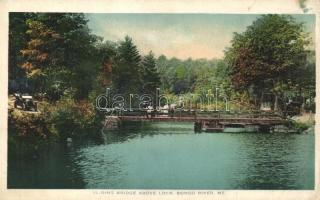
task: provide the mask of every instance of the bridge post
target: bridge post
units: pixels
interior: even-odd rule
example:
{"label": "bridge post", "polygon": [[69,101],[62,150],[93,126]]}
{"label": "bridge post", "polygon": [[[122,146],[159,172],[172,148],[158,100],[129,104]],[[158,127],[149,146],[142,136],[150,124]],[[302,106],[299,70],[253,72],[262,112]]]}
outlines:
{"label": "bridge post", "polygon": [[195,121],[194,124],[194,132],[195,132],[197,133],[202,132],[203,124],[203,122],[201,121]]}
{"label": "bridge post", "polygon": [[271,126],[269,125],[259,125],[259,131],[262,132],[269,133],[271,129]]}
{"label": "bridge post", "polygon": [[118,129],[120,125],[121,121],[119,117],[115,116],[106,116],[103,124],[103,129],[111,130]]}

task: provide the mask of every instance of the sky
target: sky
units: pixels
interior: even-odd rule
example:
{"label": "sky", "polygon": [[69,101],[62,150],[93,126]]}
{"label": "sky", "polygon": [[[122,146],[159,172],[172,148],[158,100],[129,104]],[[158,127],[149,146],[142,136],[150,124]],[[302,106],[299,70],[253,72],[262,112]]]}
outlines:
{"label": "sky", "polygon": [[[169,58],[174,57],[181,59],[191,58],[196,59],[200,58],[213,59],[223,58],[225,48],[229,46],[234,32],[240,33],[245,31],[247,26],[251,25],[260,15],[248,14],[102,14],[98,13],[96,14],[85,14],[89,20],[88,24],[93,33],[104,38],[106,40],[117,42],[123,40],[126,35],[130,36],[137,46],[140,53],[145,56],[150,50],[157,56],[164,55]],[[306,32],[310,32],[314,35],[315,18],[314,15],[308,15],[293,15],[298,22],[305,22]]]}

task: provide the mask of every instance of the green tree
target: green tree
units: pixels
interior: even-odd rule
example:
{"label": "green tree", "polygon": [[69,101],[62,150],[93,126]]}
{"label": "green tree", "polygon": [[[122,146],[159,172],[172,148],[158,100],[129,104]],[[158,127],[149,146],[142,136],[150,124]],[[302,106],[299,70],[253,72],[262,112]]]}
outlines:
{"label": "green tree", "polygon": [[[24,58],[21,67],[26,71],[28,79],[33,83],[35,92],[46,92],[51,100],[57,100],[68,89],[74,90],[76,100],[86,98],[92,86],[92,80],[94,80],[97,72],[96,65],[96,49],[95,44],[101,39],[96,36],[91,34],[86,21],[84,14],[64,13],[40,13],[31,18],[27,18],[25,21],[27,28],[26,34],[28,39],[24,48],[20,51]],[[78,78],[86,76],[86,84]]]}
{"label": "green tree", "polygon": [[157,58],[159,59],[156,59],[156,67],[158,72],[159,72],[161,83],[161,88],[162,90],[166,90],[168,91],[170,87],[170,85],[167,74],[168,69],[167,68],[168,59],[163,55],[162,55]]}
{"label": "green tree", "polygon": [[104,88],[104,90],[106,86],[110,87],[112,83],[112,70],[114,65],[117,47],[117,44],[113,42],[109,41],[105,41],[107,42],[102,43],[97,46],[98,54],[100,61],[102,64],[101,69],[101,73],[100,73],[98,78],[99,82]]}
{"label": "green tree", "polygon": [[190,58],[185,60],[182,60],[175,58],[168,59],[163,55],[157,59],[156,64],[157,68],[160,73],[161,85],[161,89],[165,91],[174,93],[176,94],[194,92],[199,93],[206,92],[214,87],[218,84],[216,80],[215,70],[217,66],[218,60],[212,59],[213,60],[202,59],[198,59],[194,60]]}
{"label": "green tree", "polygon": [[235,33],[233,40],[231,41],[232,45],[226,52],[225,56],[230,70],[231,80],[236,89],[247,90],[251,89],[255,95],[262,97],[264,92],[271,92],[274,96],[274,107],[283,109],[285,98],[285,94],[293,86],[299,84],[299,72],[305,67],[307,55],[306,47],[309,43],[308,34],[304,32],[303,24],[296,22],[293,17],[286,15],[264,15],[255,21],[252,25],[248,26],[245,32],[241,34]]}
{"label": "green tree", "polygon": [[22,89],[26,89],[21,87],[26,84],[26,73],[24,69],[20,67],[23,62],[23,58],[20,50],[24,48],[27,44],[28,36],[26,32],[28,28],[27,24],[25,23],[28,18],[31,18],[35,15],[31,13],[18,13],[10,12],[9,15],[9,61],[8,59],[9,65],[9,92],[16,91]]}
{"label": "green tree", "polygon": [[148,55],[144,57],[142,61],[143,71],[143,78],[142,76],[143,84],[143,92],[147,93],[148,94],[154,94],[156,90],[160,85],[160,78],[159,74],[157,70],[155,60],[154,55],[151,50]]}
{"label": "green tree", "polygon": [[141,91],[142,77],[143,72],[141,68],[140,61],[141,63],[141,57],[137,49],[132,40],[129,36],[126,36],[124,40],[120,44],[117,50],[117,53],[113,70],[113,84],[114,88],[117,92],[125,94],[130,93],[138,93]]}

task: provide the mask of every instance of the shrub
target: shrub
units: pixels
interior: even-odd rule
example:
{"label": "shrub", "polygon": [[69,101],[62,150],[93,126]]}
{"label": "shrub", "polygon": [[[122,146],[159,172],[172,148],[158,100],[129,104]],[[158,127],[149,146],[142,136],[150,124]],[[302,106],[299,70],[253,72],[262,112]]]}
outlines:
{"label": "shrub", "polygon": [[293,121],[292,122],[292,128],[298,131],[298,132],[302,132],[308,129],[310,127],[306,124],[301,122]]}
{"label": "shrub", "polygon": [[25,153],[37,151],[40,147],[57,138],[57,135],[53,132],[53,128],[51,123],[47,119],[44,115],[37,113],[25,113],[15,109],[10,109],[8,113],[8,145],[9,149],[14,151],[18,153],[21,152],[27,152]]}
{"label": "shrub", "polygon": [[94,129],[96,124],[95,122],[96,118],[94,109],[93,105],[86,101],[75,102],[73,99],[63,97],[63,98],[56,103],[54,107],[51,107],[49,113],[51,121],[54,126],[56,131],[61,138],[74,137],[80,137],[85,136]]}

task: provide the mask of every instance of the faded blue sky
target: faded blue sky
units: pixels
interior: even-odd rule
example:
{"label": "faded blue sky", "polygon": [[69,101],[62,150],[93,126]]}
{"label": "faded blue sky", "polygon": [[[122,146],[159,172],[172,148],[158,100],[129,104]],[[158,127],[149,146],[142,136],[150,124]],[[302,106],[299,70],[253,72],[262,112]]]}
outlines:
{"label": "faded blue sky", "polygon": [[[101,36],[106,40],[117,41],[122,40],[127,35],[133,38],[134,43],[136,44],[141,54],[146,54],[151,50],[158,56],[163,54],[169,57],[175,57],[183,59],[190,58],[222,58],[224,49],[229,46],[234,32],[242,32],[260,15],[246,14],[87,14],[89,21],[89,26],[94,34]],[[315,19],[314,15],[293,15],[298,21],[306,23],[306,31],[314,33]]]}

